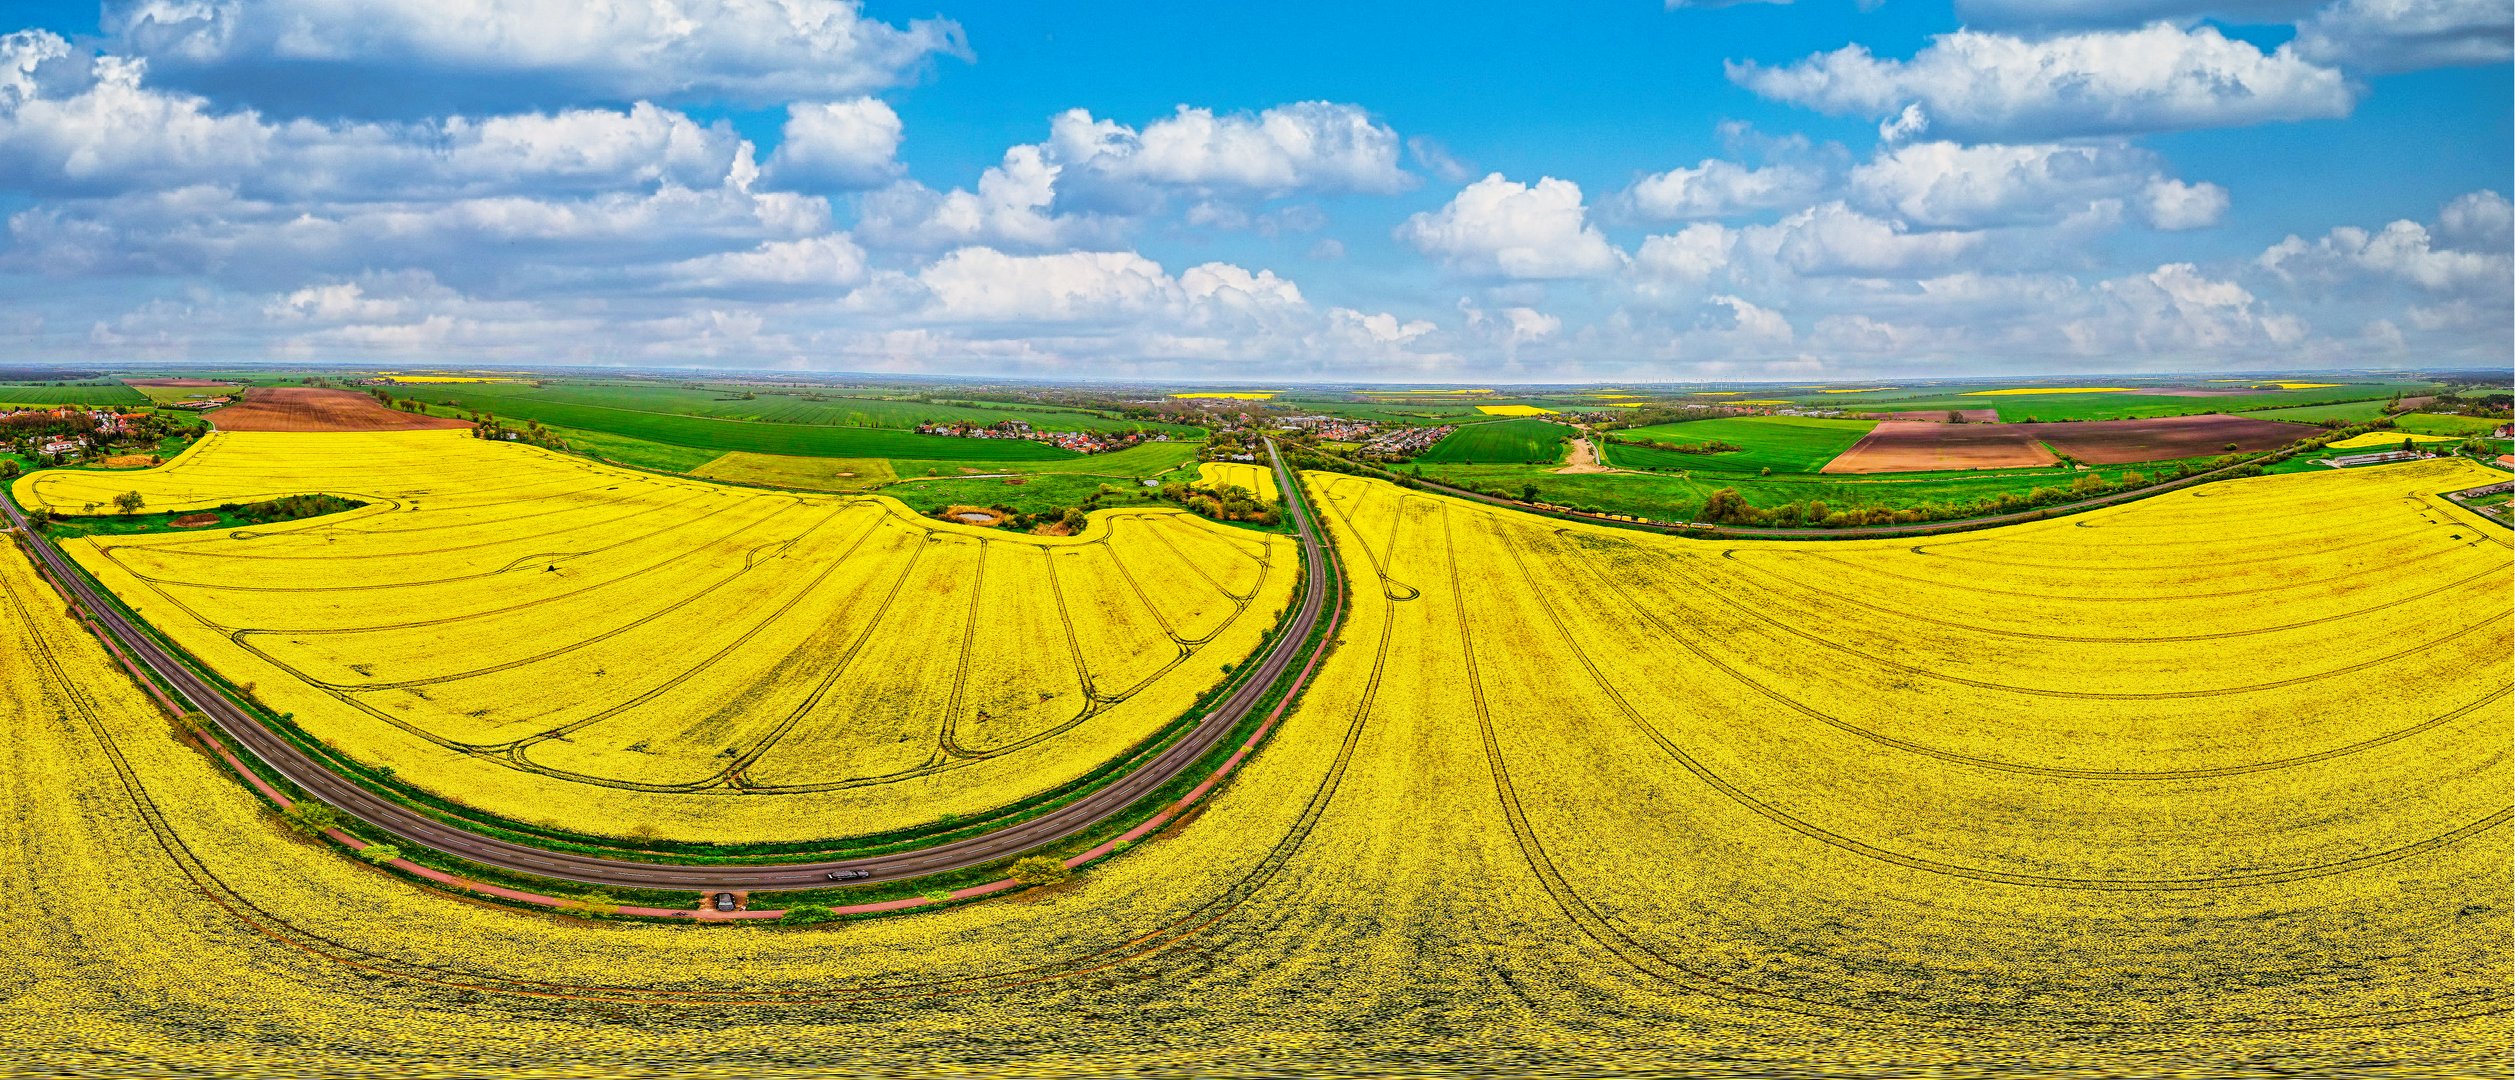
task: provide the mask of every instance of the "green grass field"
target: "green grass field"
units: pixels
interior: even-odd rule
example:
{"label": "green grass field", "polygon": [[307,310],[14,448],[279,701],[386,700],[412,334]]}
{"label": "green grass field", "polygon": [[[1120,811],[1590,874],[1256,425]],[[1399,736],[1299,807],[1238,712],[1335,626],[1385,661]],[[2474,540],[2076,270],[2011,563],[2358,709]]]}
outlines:
{"label": "green grass field", "polygon": [[1535,417],[1462,425],[1415,460],[1427,463],[1553,463],[1562,457],[1564,445],[1573,431],[1567,426]]}
{"label": "green grass field", "polygon": [[395,395],[536,420],[527,410],[551,405],[780,425],[908,430],[923,422],[969,422],[983,425],[1018,419],[1045,430],[1163,430],[1184,435],[1198,430],[1174,425],[1114,419],[1074,409],[965,402],[903,400],[899,397],[841,391],[745,386],[709,386],[697,389],[678,386],[559,381],[537,388],[528,383],[422,384],[394,387]]}
{"label": "green grass field", "polygon": [[1768,467],[1776,472],[1813,473],[1854,444],[1874,426],[1874,422],[1786,416],[1745,416],[1703,420],[1623,430],[1612,433],[1619,438],[1688,445],[1719,441],[1742,447],[1738,451],[1713,454],[1681,453],[1634,445],[1607,443],[1599,447],[1607,464],[1618,467],[1667,470],[1688,469],[1729,472],[1757,472]]}
{"label": "green grass field", "polygon": [[31,406],[85,405],[90,406],[144,406],[150,403],[148,398],[137,390],[118,382],[99,384],[81,384],[64,386],[0,383],[0,405]]}
{"label": "green grass field", "polygon": [[2509,421],[2445,414],[2426,414],[2412,413],[2396,417],[2396,428],[2408,432],[2437,435],[2485,435]]}
{"label": "green grass field", "polygon": [[2275,420],[2312,423],[2330,420],[2352,423],[2368,421],[2384,416],[2386,407],[2391,402],[2389,398],[2337,403],[2289,407],[2245,413],[2248,417]]}
{"label": "green grass field", "polygon": [[222,396],[234,396],[243,388],[235,383],[221,386],[199,387],[172,387],[152,386],[131,388],[146,396],[151,403],[162,404],[199,398]]}
{"label": "green grass field", "polygon": [[476,398],[461,391],[424,387],[404,396],[445,406],[434,410],[444,416],[486,411],[506,420],[526,420],[577,431],[609,434],[696,450],[847,458],[896,457],[936,460],[1050,461],[1081,456],[1047,444],[1022,440],[985,440],[923,435],[893,428],[818,426],[770,423],[643,411],[526,395]]}

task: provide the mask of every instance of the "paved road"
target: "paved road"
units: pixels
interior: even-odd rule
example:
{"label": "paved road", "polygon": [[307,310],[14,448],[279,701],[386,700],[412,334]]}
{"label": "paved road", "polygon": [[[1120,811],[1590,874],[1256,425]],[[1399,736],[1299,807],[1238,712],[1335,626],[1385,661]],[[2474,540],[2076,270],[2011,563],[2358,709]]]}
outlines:
{"label": "paved road", "polygon": [[[371,792],[319,763],[223,695],[110,604],[104,603],[58,548],[39,537],[30,545],[62,584],[122,646],[241,746],[305,792],[405,842],[451,853],[480,864],[544,877],[592,884],[687,890],[762,890],[827,885],[826,873],[844,868],[867,871],[870,881],[898,880],[966,868],[1021,853],[1079,833],[1128,807],[1186,770],[1224,739],[1275,682],[1300,661],[1329,594],[1328,565],[1315,521],[1294,476],[1269,442],[1268,454],[1298,531],[1306,584],[1300,606],[1269,647],[1256,672],[1182,737],[1140,767],[1076,800],[999,830],[927,848],[857,859],[780,865],[702,866],[634,861],[552,851],[481,835],[430,817]],[[2,496],[0,502],[15,525],[35,537],[20,509]]]}

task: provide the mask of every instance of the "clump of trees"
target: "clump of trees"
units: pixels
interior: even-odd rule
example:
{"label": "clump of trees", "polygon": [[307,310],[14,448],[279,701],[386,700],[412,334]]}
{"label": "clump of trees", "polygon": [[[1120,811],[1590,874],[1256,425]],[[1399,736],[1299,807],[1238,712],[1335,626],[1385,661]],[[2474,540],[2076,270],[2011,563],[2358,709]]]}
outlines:
{"label": "clump of trees", "polygon": [[474,413],[466,418],[473,424],[472,434],[476,438],[503,441],[520,442],[556,451],[568,451],[568,443],[536,421],[523,421],[519,425],[503,421],[491,414]]}
{"label": "clump of trees", "polygon": [[276,499],[252,503],[226,503],[215,508],[220,512],[250,524],[261,524],[305,518],[346,511],[364,506],[364,502],[334,495],[317,493],[287,496]]}
{"label": "clump of trees", "polygon": [[1645,439],[1630,439],[1612,436],[1602,436],[1606,441],[1619,444],[1637,446],[1661,451],[1690,454],[1712,454],[1738,452],[1744,448],[1739,445],[1716,439],[1693,443],[1674,443]]}
{"label": "clump of trees", "polygon": [[1158,498],[1214,520],[1273,525],[1280,520],[1277,510],[1246,489],[1233,485],[1220,485],[1210,488],[1198,488],[1181,481],[1171,481],[1155,489]]}

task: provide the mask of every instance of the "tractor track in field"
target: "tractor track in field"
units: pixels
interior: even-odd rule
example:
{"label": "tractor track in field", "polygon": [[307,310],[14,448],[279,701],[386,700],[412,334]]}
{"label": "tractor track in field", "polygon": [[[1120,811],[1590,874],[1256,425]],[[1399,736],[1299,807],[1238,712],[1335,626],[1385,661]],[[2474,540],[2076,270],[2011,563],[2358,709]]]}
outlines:
{"label": "tractor track in field", "polygon": [[[848,859],[769,865],[698,865],[613,858],[552,850],[479,834],[389,799],[334,771],[231,700],[97,592],[60,549],[37,535],[12,501],[0,502],[55,586],[86,612],[91,624],[239,745],[289,783],[400,841],[506,871],[590,885],[699,891],[822,888],[830,871],[864,870],[868,884],[904,880],[984,865],[1075,836],[1126,810],[1202,761],[1288,674],[1294,677],[1285,695],[1297,694],[1316,668],[1302,662],[1315,651],[1310,640],[1332,593],[1327,552],[1306,497],[1289,504],[1298,530],[1306,588],[1253,673],[1174,741],[1136,768],[1070,802],[1003,828],[921,849]],[[1296,479],[1270,447],[1280,486],[1291,490]]]}
{"label": "tractor track in field", "polygon": [[[1499,808],[1533,877],[1564,919],[1609,956],[1642,976],[1675,984],[1729,1004],[1821,1018],[1924,1023],[1964,1030],[2001,1027],[1994,1019],[1983,1015],[1843,1002],[1757,986],[1729,974],[1703,968],[1679,950],[1657,946],[1629,932],[1575,888],[1527,816],[1489,709],[1476,655],[1467,600],[1456,557],[1455,524],[1444,507],[1442,526],[1446,567],[1466,672],[1465,684]],[[1982,873],[1887,852],[1811,826],[1747,796],[1698,764],[1634,708],[1582,647],[1554,603],[1536,583],[1516,542],[1497,533],[1495,537],[1511,556],[1517,575],[1591,680],[1622,715],[1688,771],[1743,806],[1819,841],[1911,868],[2039,887],[2184,888],[2258,884],[2365,868],[2434,849],[2505,824],[2514,811],[2500,811],[2444,835],[2398,849],[2279,874],[2237,875],[2194,881],[2109,882],[2102,885],[2068,879]],[[2058,1030],[2096,1034],[2183,1032],[2250,1033],[2392,1028],[2507,1013],[2511,1008],[2504,992],[2490,992],[2419,1008],[2322,1015],[2149,1020],[2073,1017],[2044,1019],[2041,1024]]]}

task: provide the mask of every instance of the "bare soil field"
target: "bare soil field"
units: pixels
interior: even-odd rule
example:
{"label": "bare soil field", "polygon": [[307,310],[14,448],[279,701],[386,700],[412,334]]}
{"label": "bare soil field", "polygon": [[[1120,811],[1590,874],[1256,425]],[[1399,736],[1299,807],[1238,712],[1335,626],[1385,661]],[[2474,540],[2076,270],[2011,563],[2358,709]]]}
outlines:
{"label": "bare soil field", "polygon": [[[1873,414],[1885,420],[1942,423],[1948,422],[1949,411],[1933,410],[1886,412]],[[1990,408],[1952,410],[1967,423],[1991,424],[1999,421],[1997,410]]]}
{"label": "bare soil field", "polygon": [[2041,442],[2041,429],[2063,425],[1967,424],[1905,420],[1884,420],[1850,448],[1819,470],[1827,474],[1848,474],[2023,467],[2053,464],[2058,460]]}
{"label": "bare soil field", "polygon": [[223,431],[305,432],[414,430],[470,427],[467,421],[414,414],[387,408],[370,396],[352,391],[309,387],[258,387],[248,390],[242,400],[206,414],[213,425]]}
{"label": "bare soil field", "polygon": [[2118,464],[2207,456],[2227,452],[2230,446],[2239,451],[2269,450],[2319,431],[2316,426],[2214,414],[2204,414],[2127,420],[2063,422],[2032,425],[2037,435],[2054,449],[2090,464]]}

